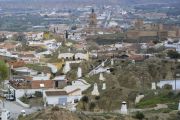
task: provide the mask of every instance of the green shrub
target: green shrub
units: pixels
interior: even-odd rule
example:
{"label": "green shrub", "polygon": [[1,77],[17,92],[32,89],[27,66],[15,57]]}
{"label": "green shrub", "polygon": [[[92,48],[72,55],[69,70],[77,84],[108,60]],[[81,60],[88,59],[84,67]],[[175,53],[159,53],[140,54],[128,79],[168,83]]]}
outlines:
{"label": "green shrub", "polygon": [[26,97],[24,96],[20,98],[20,102],[21,101],[24,103],[28,104],[29,103],[29,99]]}
{"label": "green shrub", "polygon": [[173,103],[175,104],[168,104],[168,108],[172,110],[177,110],[178,108],[178,103]]}
{"label": "green shrub", "polygon": [[168,108],[160,110],[163,112],[161,113],[168,113],[172,111]]}
{"label": "green shrub", "polygon": [[96,106],[97,105],[93,102],[92,101],[89,105],[89,110],[92,111],[93,111]]}
{"label": "green shrub", "polygon": [[145,118],[144,114],[143,113],[138,111],[135,116],[135,118],[141,120]]}
{"label": "green shrub", "polygon": [[42,92],[36,91],[35,94],[36,97],[42,97],[42,95],[43,97]]}
{"label": "green shrub", "polygon": [[168,90],[172,90],[172,85],[166,84],[163,86],[163,89]]}

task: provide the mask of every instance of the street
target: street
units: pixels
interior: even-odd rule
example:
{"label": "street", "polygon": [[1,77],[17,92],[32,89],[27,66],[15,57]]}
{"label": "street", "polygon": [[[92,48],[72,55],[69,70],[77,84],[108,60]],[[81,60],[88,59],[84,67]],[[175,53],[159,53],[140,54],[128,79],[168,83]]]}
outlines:
{"label": "street", "polygon": [[[4,101],[5,109],[6,109],[11,112],[11,116],[12,120],[17,120],[17,119],[21,112],[21,110],[25,110],[26,112],[26,114],[30,114],[37,111],[39,109],[41,109],[41,107],[35,107],[29,108],[25,108],[21,106],[17,103],[14,101],[13,102],[9,101]],[[0,103],[0,107],[2,110],[3,106],[3,104],[1,101]]]}

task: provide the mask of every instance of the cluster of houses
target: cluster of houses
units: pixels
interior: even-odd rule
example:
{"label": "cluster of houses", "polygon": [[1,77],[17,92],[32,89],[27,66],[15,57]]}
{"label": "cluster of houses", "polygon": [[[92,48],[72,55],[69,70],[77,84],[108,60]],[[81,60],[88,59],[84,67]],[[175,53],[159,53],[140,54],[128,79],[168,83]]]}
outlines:
{"label": "cluster of houses", "polygon": [[[44,103],[44,105],[61,105],[65,106],[70,104],[72,105],[79,101],[82,96],[82,92],[92,86],[84,80],[79,78],[83,77],[82,76],[82,69],[78,67],[77,75],[78,79],[73,81],[72,83],[67,80],[66,73],[71,71],[70,64],[75,63],[79,63],[84,60],[89,60],[89,52],[83,53],[80,52],[76,53],[62,53],[58,52],[59,54],[57,60],[62,62],[52,63],[46,63],[40,60],[46,55],[51,55],[61,47],[62,43],[57,41],[54,39],[44,39],[45,33],[42,32],[38,33],[25,33],[27,40],[26,46],[36,48],[42,48],[47,51],[36,52],[38,51],[27,51],[20,48],[24,47],[21,42],[7,41],[0,43],[0,59],[6,62],[9,68],[10,73],[9,82],[5,82],[5,88],[10,90],[8,100],[16,100],[20,104],[25,105],[20,102],[20,98],[24,96],[33,96],[37,92],[42,92]],[[27,65],[34,65],[32,64],[40,66],[45,68],[40,71],[32,68]],[[54,75],[63,68],[63,75]],[[63,66],[64,64],[64,69]]]}
{"label": "cluster of houses", "polygon": [[66,62],[63,70],[65,73],[64,75],[54,76],[56,77],[52,78],[52,72],[48,71],[41,71],[34,70],[25,66],[26,63],[22,60],[23,61],[16,61],[10,62],[8,63],[12,72],[10,73],[12,74],[8,84],[6,84],[7,88],[11,91],[10,94],[13,94],[14,99],[18,102],[22,96],[32,96],[37,92],[42,92],[43,94],[43,98],[45,106],[46,105],[63,105],[63,106],[71,104],[72,105],[79,101],[80,100],[82,96],[82,92],[90,87],[91,85],[84,80],[79,78],[83,77],[82,76],[82,72],[81,68],[78,68],[77,74],[78,78],[77,80],[74,80],[71,84],[66,77],[66,73],[70,70],[70,64],[72,63]]}

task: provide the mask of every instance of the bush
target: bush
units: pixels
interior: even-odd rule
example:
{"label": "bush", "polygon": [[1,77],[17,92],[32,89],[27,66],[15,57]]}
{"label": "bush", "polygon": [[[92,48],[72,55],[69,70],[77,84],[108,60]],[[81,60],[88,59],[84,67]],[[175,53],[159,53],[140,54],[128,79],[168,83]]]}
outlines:
{"label": "bush", "polygon": [[135,116],[135,118],[141,120],[145,118],[144,114],[143,113],[138,111]]}
{"label": "bush", "polygon": [[21,101],[24,103],[28,104],[29,103],[29,99],[26,97],[24,96],[20,98],[20,102]]}
{"label": "bush", "polygon": [[177,96],[173,93],[175,92],[170,91],[167,93],[167,97],[172,98],[176,97]]}
{"label": "bush", "polygon": [[81,99],[82,102],[87,103],[89,102],[89,100],[88,96],[83,96]]}
{"label": "bush", "polygon": [[180,54],[176,51],[170,50],[170,52],[169,50],[167,54],[168,56],[169,57],[172,59],[176,59],[180,58]]}
{"label": "bush", "polygon": [[55,111],[59,111],[61,109],[57,106],[55,106],[50,110]]}
{"label": "bush", "polygon": [[171,103],[173,104],[168,104],[168,108],[171,110],[177,110],[178,108],[178,103]]}
{"label": "bush", "polygon": [[171,110],[167,108],[165,109],[160,110],[163,112],[161,113],[167,113],[171,112]]}
{"label": "bush", "polygon": [[163,86],[163,89],[170,90],[172,90],[172,85],[166,84]]}
{"label": "bush", "polygon": [[97,105],[93,102],[92,101],[89,105],[89,110],[92,111],[93,111],[96,106]]}
{"label": "bush", "polygon": [[99,100],[100,98],[100,96],[95,96],[95,100]]}
{"label": "bush", "polygon": [[36,97],[42,97],[42,95],[43,97],[42,92],[36,91],[35,94]]}

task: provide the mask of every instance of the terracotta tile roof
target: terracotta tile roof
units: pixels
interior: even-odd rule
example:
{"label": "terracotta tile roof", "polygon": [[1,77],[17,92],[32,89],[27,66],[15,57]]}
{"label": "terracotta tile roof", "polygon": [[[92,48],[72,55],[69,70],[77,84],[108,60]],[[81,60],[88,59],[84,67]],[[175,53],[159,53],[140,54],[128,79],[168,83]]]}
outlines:
{"label": "terracotta tile roof", "polygon": [[14,68],[21,67],[23,67],[25,64],[26,63],[22,60],[18,61],[11,61],[7,63]]}
{"label": "terracotta tile roof", "polygon": [[129,58],[129,60],[141,61],[145,59],[145,57],[141,55],[130,55]]}
{"label": "terracotta tile roof", "polygon": [[31,89],[31,84],[29,82],[23,81],[18,81],[13,80],[9,81],[10,85],[15,88],[18,89]]}
{"label": "terracotta tile roof", "polygon": [[0,47],[1,48],[12,49],[16,48],[16,44],[10,43],[3,43],[5,44],[1,44]]}
{"label": "terracotta tile roof", "polygon": [[51,80],[34,80],[36,81],[32,81],[31,84],[31,88],[34,89],[41,89],[42,87],[39,85],[44,84],[44,87],[43,88],[53,88],[53,81]]}
{"label": "terracotta tile roof", "polygon": [[47,91],[45,92],[47,96],[60,96],[67,95],[69,94],[65,91]]}

